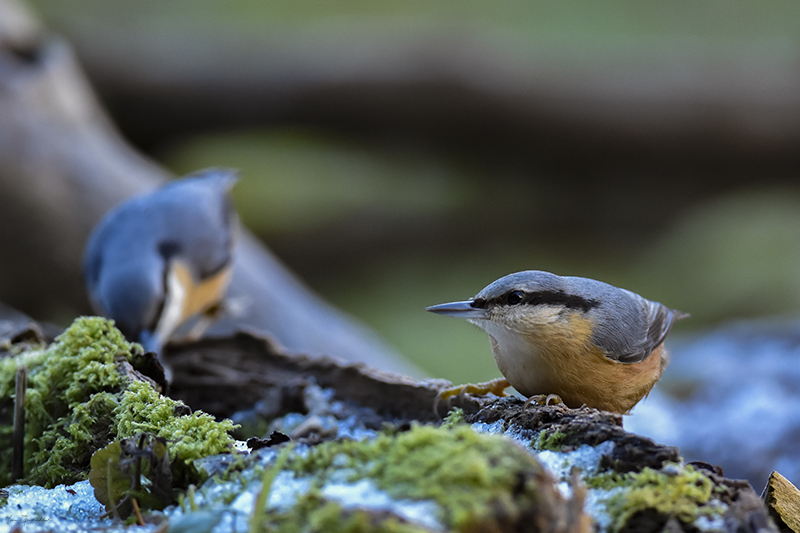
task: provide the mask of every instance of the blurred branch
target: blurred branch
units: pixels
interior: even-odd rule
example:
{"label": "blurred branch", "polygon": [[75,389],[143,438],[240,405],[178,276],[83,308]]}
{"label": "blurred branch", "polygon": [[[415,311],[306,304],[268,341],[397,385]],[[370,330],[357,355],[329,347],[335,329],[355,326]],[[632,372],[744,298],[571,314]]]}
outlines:
{"label": "blurred branch", "polygon": [[[88,311],[81,273],[81,257],[88,233],[109,208],[133,195],[155,187],[168,177],[167,172],[135,151],[121,138],[103,112],[67,44],[49,34],[13,0],[0,0],[0,242],[3,252],[0,262],[0,299],[36,317],[61,311],[62,316]],[[231,295],[246,307],[240,314],[217,327],[218,333],[246,326],[269,334],[291,351],[331,355],[351,361],[366,361],[378,367],[400,371],[414,371],[369,331],[326,304],[310,292],[250,235],[245,234],[238,249]]]}
{"label": "blurred branch", "polygon": [[593,166],[632,160],[683,166],[687,160],[675,161],[675,155],[696,159],[714,157],[731,161],[730,168],[738,169],[737,161],[759,160],[753,166],[797,164],[796,142],[800,139],[800,80],[793,55],[782,57],[724,53],[713,46],[688,52],[684,42],[668,50],[645,48],[580,58],[546,51],[528,54],[493,45],[487,33],[452,30],[438,26],[412,31],[380,31],[368,25],[349,32],[347,27],[320,32],[320,25],[280,27],[265,20],[265,30],[257,35],[211,26],[145,30],[84,24],[71,26],[79,52],[101,93],[107,97],[123,127],[140,146],[148,147],[196,128],[219,128],[283,122],[334,125],[339,128],[409,134],[451,144],[473,144],[548,160],[589,162]]}

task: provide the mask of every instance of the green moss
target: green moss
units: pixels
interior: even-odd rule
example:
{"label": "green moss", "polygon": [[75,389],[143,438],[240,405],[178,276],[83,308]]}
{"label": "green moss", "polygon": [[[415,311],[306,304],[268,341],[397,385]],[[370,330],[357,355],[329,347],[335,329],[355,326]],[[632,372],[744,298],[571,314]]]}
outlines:
{"label": "green moss", "polygon": [[[122,392],[119,405],[115,412],[115,427],[117,436],[121,438],[131,437],[141,432],[148,432],[167,439],[170,458],[173,463],[173,472],[177,475],[176,484],[182,486],[199,479],[202,475],[191,465],[195,460],[227,451],[233,443],[230,433],[236,426],[228,419],[218,422],[210,415],[200,411],[188,415],[176,416],[176,411],[185,404],[160,395],[146,383],[134,381],[129,383],[127,389]],[[183,469],[182,464],[188,467]]]}
{"label": "green moss", "polygon": [[456,408],[448,412],[441,425],[446,428],[452,428],[456,426],[465,422],[465,416],[463,410],[459,408]]}
{"label": "green moss", "polygon": [[641,472],[624,474],[619,479],[621,486],[628,487],[625,491],[614,495],[607,500],[607,508],[612,520],[612,531],[620,531],[630,518],[639,512],[648,509],[653,509],[664,515],[674,516],[682,522],[687,524],[704,515],[709,516],[719,513],[719,508],[709,504],[712,495],[713,483],[709,478],[690,466],[670,465],[667,471],[645,468]]}
{"label": "green moss", "polygon": [[[0,483],[6,485],[14,481],[51,487],[61,483],[72,483],[86,478],[92,454],[116,438],[130,437],[141,431],[149,431],[168,440],[170,457],[188,466],[195,459],[222,451],[233,441],[227,433],[234,426],[230,421],[216,422],[208,415],[199,412],[186,416],[175,416],[179,402],[161,396],[146,382],[134,381],[119,371],[119,365],[128,362],[135,368],[144,359],[139,346],[129,344],[110,320],[94,317],[81,317],[45,350],[24,352],[17,356],[0,359]],[[28,367],[28,385],[26,400],[25,476],[20,480],[12,480],[10,471],[12,427],[9,406],[13,406],[15,372],[20,365]]]}
{"label": "green moss", "polygon": [[270,516],[263,522],[259,528],[250,528],[252,532],[273,531],[277,533],[297,533],[311,531],[323,531],[327,533],[423,533],[429,531],[413,524],[403,523],[395,517],[390,515],[379,517],[360,509],[346,510],[334,502],[327,501],[319,495],[318,491],[311,491],[298,499],[297,503],[287,512]]}
{"label": "green moss", "polygon": [[560,452],[567,437],[568,436],[557,429],[552,434],[548,435],[546,430],[541,430],[534,445],[535,449],[540,450],[548,450]]}
{"label": "green moss", "polygon": [[523,510],[535,503],[539,488],[538,484],[546,475],[537,460],[520,447],[499,436],[479,434],[466,425],[457,425],[451,429],[414,425],[410,431],[395,436],[381,435],[368,442],[340,441],[325,443],[312,449],[305,458],[294,457],[288,466],[299,474],[313,474],[320,483],[335,471],[345,471],[352,481],[368,478],[396,499],[434,500],[441,509],[443,523],[458,528],[466,525],[492,522],[498,509],[502,509],[505,518],[511,521]]}
{"label": "green moss", "polygon": [[593,489],[609,490],[626,485],[626,483],[630,483],[629,479],[626,475],[615,472],[606,472],[583,479],[588,488]]}

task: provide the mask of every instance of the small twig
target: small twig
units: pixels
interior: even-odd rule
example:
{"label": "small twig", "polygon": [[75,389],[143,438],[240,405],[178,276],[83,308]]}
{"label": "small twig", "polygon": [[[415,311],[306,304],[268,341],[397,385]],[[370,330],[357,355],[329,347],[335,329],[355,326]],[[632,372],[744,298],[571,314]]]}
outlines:
{"label": "small twig", "polygon": [[21,479],[24,474],[24,448],[25,426],[25,402],[27,386],[27,367],[23,366],[17,369],[16,376],[14,407],[14,418],[12,464],[12,476],[15,481]]}
{"label": "small twig", "polygon": [[[141,487],[140,481],[141,475],[141,465],[142,459],[141,455],[137,455],[134,459],[134,473],[132,490],[134,494],[139,492]],[[143,449],[144,445],[145,437],[145,433],[138,434],[138,439],[136,451],[139,452]]]}
{"label": "small twig", "polygon": [[146,525],[141,514],[136,498],[132,498],[132,505],[135,513],[137,517],[138,523],[141,527],[142,526]]}

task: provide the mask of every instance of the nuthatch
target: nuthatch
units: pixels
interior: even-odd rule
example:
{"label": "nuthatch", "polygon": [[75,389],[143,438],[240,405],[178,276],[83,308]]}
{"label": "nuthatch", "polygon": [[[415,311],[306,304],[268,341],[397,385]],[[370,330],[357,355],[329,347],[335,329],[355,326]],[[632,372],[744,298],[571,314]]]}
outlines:
{"label": "nuthatch", "polygon": [[556,394],[569,407],[588,406],[619,413],[627,413],[651,391],[669,360],[663,343],[675,320],[688,316],[626,290],[599,281],[577,277],[561,277],[544,271],[523,271],[500,278],[483,289],[473,299],[427,307],[434,313],[465,318],[488,333],[495,362],[508,383],[525,396]]}
{"label": "nuthatch", "polygon": [[116,325],[130,340],[140,342],[147,350],[159,353],[172,334],[185,322],[195,316],[212,312],[221,303],[231,278],[232,255],[237,219],[228,193],[238,178],[235,171],[224,169],[208,169],[167,184],[156,191],[133,198],[116,207],[102,219],[89,238],[84,257],[84,274],[91,302],[96,311],[114,320]]}

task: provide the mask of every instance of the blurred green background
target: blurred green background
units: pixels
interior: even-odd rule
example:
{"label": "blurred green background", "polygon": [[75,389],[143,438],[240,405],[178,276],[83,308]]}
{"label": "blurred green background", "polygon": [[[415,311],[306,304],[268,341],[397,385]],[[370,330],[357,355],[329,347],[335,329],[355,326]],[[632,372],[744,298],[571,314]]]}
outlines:
{"label": "blurred green background", "polygon": [[800,187],[795,180],[800,159],[800,3],[770,3],[688,2],[591,1],[283,2],[37,0],[30,2],[48,26],[72,42],[86,70],[125,137],[179,175],[207,166],[230,166],[243,172],[233,194],[243,222],[316,291],[368,324],[428,374],[461,383],[498,377],[485,334],[464,322],[425,313],[427,305],[469,298],[494,279],[517,270],[538,269],[600,279],[692,314],[676,331],[687,331],[737,317],[795,314],[800,307]]}

